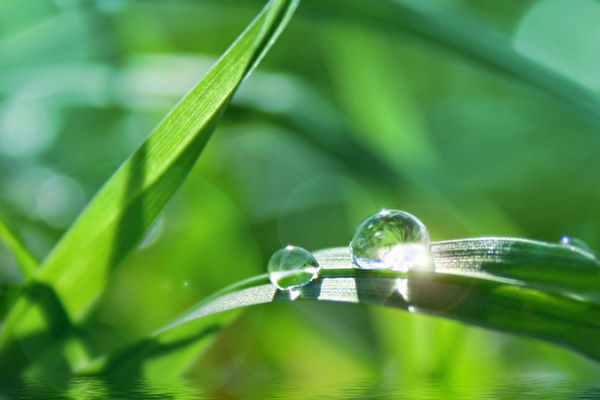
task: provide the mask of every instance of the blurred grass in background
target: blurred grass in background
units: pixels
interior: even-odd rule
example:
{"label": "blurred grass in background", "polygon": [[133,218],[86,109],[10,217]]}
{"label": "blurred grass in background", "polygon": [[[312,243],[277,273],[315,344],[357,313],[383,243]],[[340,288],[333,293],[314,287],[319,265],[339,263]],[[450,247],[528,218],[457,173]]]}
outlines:
{"label": "blurred grass in background", "polygon": [[[592,0],[421,1],[329,1],[305,0],[265,62],[242,86],[188,180],[166,208],[139,249],[122,263],[93,316],[83,325],[97,349],[114,350],[114,344],[136,339],[158,328],[188,306],[228,284],[263,272],[270,253],[290,242],[312,250],[347,244],[357,223],[383,206],[411,211],[426,224],[434,240],[484,235],[521,236],[557,242],[563,234],[581,238],[596,250],[600,249],[599,125],[600,3]],[[156,1],[0,0],[0,211],[38,256],[42,259],[102,183],[141,142],[173,104],[203,75],[263,4],[259,1]],[[464,384],[462,390],[476,390],[501,376],[597,376],[598,367],[583,358],[547,344],[490,332],[444,320],[373,307],[313,304],[279,304],[250,310],[225,330],[190,375],[208,389],[226,392],[267,382],[312,382],[316,387],[372,378],[383,384],[402,382],[407,385],[427,379]],[[0,243],[0,314],[21,277],[8,250]],[[435,37],[435,15],[446,16],[440,21],[466,36]],[[402,10],[433,17],[429,26]],[[375,14],[379,5],[389,5],[397,14]],[[486,51],[499,48],[509,56],[497,60]]]}

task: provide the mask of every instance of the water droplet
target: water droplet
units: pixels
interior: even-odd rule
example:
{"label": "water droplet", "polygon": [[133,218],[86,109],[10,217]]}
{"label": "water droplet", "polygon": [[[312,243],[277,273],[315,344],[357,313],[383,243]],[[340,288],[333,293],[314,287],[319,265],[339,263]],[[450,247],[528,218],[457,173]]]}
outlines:
{"label": "water droplet", "polygon": [[430,246],[429,234],[423,223],[411,214],[403,211],[382,209],[379,213],[373,215],[364,220],[357,228],[350,244],[350,248],[354,264],[361,269],[390,269],[404,271],[415,268],[428,270],[433,268]]}
{"label": "water droplet", "polygon": [[406,301],[408,301],[409,290],[408,285],[408,280],[405,278],[401,278],[396,280],[396,290],[399,295]]}
{"label": "water droplet", "polygon": [[594,257],[595,257],[595,253],[594,252],[587,243],[580,239],[571,237],[570,237],[566,235],[561,237],[560,243],[563,245],[573,247],[583,251],[589,254]]}
{"label": "water droplet", "polygon": [[301,290],[297,287],[291,287],[293,288],[288,289],[290,300],[293,301],[297,299],[300,295],[301,294]]}
{"label": "water droplet", "polygon": [[275,286],[282,290],[290,290],[294,295],[292,300],[296,298],[299,293],[295,289],[305,285],[311,281],[317,278],[320,268],[318,262],[310,252],[303,248],[291,245],[289,245],[274,253],[270,259],[268,265],[268,274],[271,281]]}

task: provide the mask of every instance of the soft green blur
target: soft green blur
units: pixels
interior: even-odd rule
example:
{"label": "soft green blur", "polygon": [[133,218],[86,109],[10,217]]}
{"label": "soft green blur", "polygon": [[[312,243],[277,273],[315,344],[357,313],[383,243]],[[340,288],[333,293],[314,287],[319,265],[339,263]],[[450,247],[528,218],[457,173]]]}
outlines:
{"label": "soft green blur", "polygon": [[[114,351],[114,343],[142,338],[202,298],[229,284],[264,272],[270,253],[290,243],[312,250],[348,244],[355,226],[365,217],[384,207],[406,210],[423,220],[434,240],[486,235],[520,236],[557,242],[564,234],[582,239],[592,248],[600,251],[600,166],[599,161],[600,91],[600,3],[592,0],[457,0],[441,2],[422,0],[421,7],[441,8],[466,36],[453,46],[435,38],[435,22],[419,31],[403,15],[382,21],[359,10],[392,0],[356,0],[346,10],[342,1],[304,0],[290,24],[263,63],[242,86],[191,175],[166,208],[138,250],[123,262],[92,316],[82,327],[98,350]],[[261,1],[0,0],[0,212],[42,259],[94,193],[185,92],[193,86],[261,8]],[[364,306],[297,303],[251,309],[222,331],[216,342],[190,372],[191,382],[226,399],[248,390],[268,397],[308,381],[316,390],[362,381],[411,387],[425,381],[455,387],[444,392],[449,398],[467,396],[501,379],[530,377],[584,378],[597,376],[600,368],[584,358],[548,344],[471,327],[441,319]],[[20,278],[13,257],[0,243],[0,317]],[[523,63],[501,60],[495,66],[481,49],[497,48],[498,43]],[[469,51],[461,50],[461,40],[477,42]],[[343,390],[327,390],[342,398]]]}

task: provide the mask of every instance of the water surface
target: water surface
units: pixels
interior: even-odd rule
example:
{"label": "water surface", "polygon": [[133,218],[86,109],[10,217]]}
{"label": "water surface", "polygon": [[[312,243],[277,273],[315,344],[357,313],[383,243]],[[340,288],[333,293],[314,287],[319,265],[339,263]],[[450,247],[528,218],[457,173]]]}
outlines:
{"label": "water surface", "polygon": [[571,379],[558,379],[552,376],[545,377],[525,377],[510,379],[503,378],[495,385],[478,386],[476,382],[456,384],[446,382],[422,381],[409,384],[376,380],[321,386],[314,386],[306,382],[260,382],[244,387],[237,387],[232,383],[215,388],[207,389],[189,379],[181,379],[162,382],[138,380],[114,382],[93,377],[75,378],[62,384],[52,384],[30,380],[26,381],[3,380],[0,384],[0,399],[206,399],[245,399],[252,398],[269,400],[274,399],[371,399],[375,400],[398,399],[540,399],[548,400],[569,399],[600,399],[600,383]]}

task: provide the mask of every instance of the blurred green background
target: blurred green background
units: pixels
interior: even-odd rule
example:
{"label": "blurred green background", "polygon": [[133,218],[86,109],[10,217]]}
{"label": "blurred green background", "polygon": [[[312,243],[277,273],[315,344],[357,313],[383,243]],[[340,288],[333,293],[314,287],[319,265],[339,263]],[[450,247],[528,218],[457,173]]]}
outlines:
{"label": "blurred green background", "polygon": [[[581,238],[593,249],[600,250],[600,165],[598,161],[600,114],[600,2],[592,0],[522,0],[372,1],[303,0],[293,20],[262,64],[241,87],[189,178],[165,209],[138,250],[124,261],[84,328],[98,349],[114,351],[114,343],[144,337],[205,296],[239,280],[263,273],[270,254],[290,242],[312,250],[347,244],[356,225],[365,217],[383,207],[403,209],[421,218],[435,240],[487,235],[520,236],[557,242],[563,234]],[[261,8],[263,1],[220,0],[0,0],[0,211],[41,259],[99,188],[184,93],[193,86]],[[438,318],[367,306],[299,303],[270,305],[251,309],[226,328],[189,374],[190,382],[221,398],[235,398],[249,392],[264,396],[313,386],[341,394],[351,383],[364,382],[367,394],[387,385],[409,387],[426,382],[444,385],[445,396],[474,393],[497,382],[543,377],[549,382],[597,377],[600,368],[584,358],[548,344],[471,327]],[[22,279],[8,250],[0,243],[0,314],[13,286]]]}

